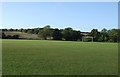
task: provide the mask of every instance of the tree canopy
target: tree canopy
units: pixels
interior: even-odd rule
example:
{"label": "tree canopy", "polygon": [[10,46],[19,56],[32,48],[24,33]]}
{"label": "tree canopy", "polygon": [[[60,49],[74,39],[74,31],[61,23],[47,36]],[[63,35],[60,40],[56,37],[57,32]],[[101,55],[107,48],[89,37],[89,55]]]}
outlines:
{"label": "tree canopy", "polygon": [[112,29],[108,30],[104,28],[100,31],[97,30],[99,29],[92,29],[91,32],[81,32],[79,29],[78,31],[73,29],[70,27],[68,27],[64,29],[60,29],[56,28],[54,29],[49,26],[51,25],[46,25],[45,27],[41,28],[26,29],[20,28],[22,29],[11,29],[13,28],[9,29],[1,29],[2,31],[2,38],[5,39],[11,39],[13,38],[18,39],[19,37],[19,35],[7,35],[3,32],[10,31],[10,32],[15,31],[22,32],[32,34],[37,34],[40,39],[44,39],[45,40],[49,39],[54,40],[59,40],[74,41],[78,41],[76,40],[82,41],[82,37],[87,36],[85,35],[90,36],[94,37],[93,38],[93,41],[98,42],[119,42],[120,38],[120,34],[118,33],[120,33],[120,29]]}

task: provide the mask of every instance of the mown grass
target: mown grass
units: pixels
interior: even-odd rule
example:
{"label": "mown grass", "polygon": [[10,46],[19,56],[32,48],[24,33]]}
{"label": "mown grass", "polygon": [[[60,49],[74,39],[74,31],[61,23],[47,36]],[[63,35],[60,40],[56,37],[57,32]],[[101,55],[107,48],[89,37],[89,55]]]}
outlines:
{"label": "mown grass", "polygon": [[116,43],[99,43],[93,42],[95,43],[89,42],[73,42],[67,41],[69,42],[63,41],[54,41],[36,40],[3,40],[2,44],[3,44],[3,67],[3,75],[117,75],[118,71],[118,44]]}
{"label": "mown grass", "polygon": [[2,40],[0,38],[0,76],[2,76]]}

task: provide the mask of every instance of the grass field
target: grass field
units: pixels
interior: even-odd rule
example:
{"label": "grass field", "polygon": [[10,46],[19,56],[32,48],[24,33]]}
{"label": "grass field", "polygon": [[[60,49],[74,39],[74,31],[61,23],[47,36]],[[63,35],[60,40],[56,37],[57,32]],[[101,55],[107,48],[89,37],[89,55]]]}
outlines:
{"label": "grass field", "polygon": [[3,59],[3,75],[117,75],[118,71],[118,44],[116,43],[109,43],[83,42],[58,41],[38,40],[3,40],[2,45],[3,43],[3,49],[2,53]]}
{"label": "grass field", "polygon": [[2,40],[0,38],[0,76],[2,76]]}

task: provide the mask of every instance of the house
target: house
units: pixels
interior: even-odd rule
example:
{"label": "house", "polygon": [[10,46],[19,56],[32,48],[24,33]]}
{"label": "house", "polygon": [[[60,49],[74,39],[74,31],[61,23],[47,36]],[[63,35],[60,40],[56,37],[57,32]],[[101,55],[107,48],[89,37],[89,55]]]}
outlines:
{"label": "house", "polygon": [[[86,42],[86,39],[89,39],[90,41],[90,38],[93,43],[93,37],[88,34],[91,32],[81,32],[82,38],[83,43],[85,40]],[[87,40],[87,41],[88,41],[89,40]]]}

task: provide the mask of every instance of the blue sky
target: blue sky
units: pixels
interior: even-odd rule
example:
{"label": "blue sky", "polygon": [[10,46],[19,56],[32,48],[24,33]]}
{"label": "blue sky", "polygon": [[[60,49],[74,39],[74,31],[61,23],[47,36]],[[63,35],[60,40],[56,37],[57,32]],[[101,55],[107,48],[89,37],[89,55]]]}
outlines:
{"label": "blue sky", "polygon": [[108,29],[117,28],[118,26],[118,3],[112,2],[7,2],[9,3],[5,2],[7,3],[2,3],[2,28],[31,28],[42,27],[46,25],[51,25],[52,28],[60,28],[62,29],[67,27],[71,27],[74,29],[82,31],[89,31],[94,28],[100,30],[104,28]]}

